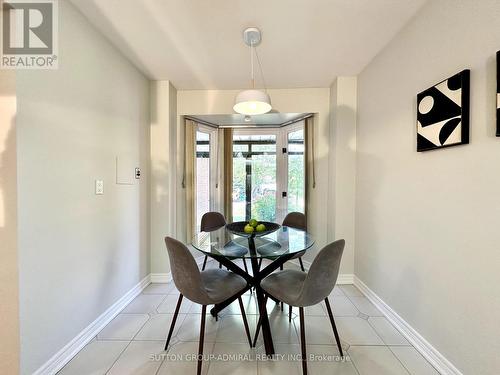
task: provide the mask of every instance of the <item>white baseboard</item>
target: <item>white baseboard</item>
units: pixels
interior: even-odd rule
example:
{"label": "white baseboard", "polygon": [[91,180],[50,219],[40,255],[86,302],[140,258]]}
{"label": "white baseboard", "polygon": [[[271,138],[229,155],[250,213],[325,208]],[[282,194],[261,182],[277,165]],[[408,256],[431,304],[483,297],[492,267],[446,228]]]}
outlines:
{"label": "white baseboard", "polygon": [[441,375],[462,375],[462,373],[448,360],[424,338],[388,305],[360,279],[354,275],[354,285],[360,289],[361,291],[386,317],[428,362],[432,364]]}
{"label": "white baseboard", "polygon": [[339,274],[337,280],[336,284],[342,285],[345,284],[353,284],[354,282],[354,274]]}
{"label": "white baseboard", "polygon": [[169,273],[151,273],[150,275],[152,284],[153,283],[167,283],[172,281],[172,276],[171,272],[167,272]]}
{"label": "white baseboard", "polygon": [[[115,317],[138,295],[152,282],[157,283],[164,283],[172,281],[172,276],[170,272],[168,273],[153,273],[147,276],[130,290],[66,345],[53,356],[43,365],[32,374],[35,375],[52,375],[57,373],[61,369]],[[424,338],[388,305],[360,279],[352,274],[339,274],[337,284],[353,284],[360,289],[363,293],[385,316],[415,348],[430,363],[443,375],[464,375]],[[198,265],[202,264],[204,259],[204,255],[195,259]],[[310,262],[303,260],[306,269],[310,267]]]}
{"label": "white baseboard", "polygon": [[115,317],[138,295],[152,282],[149,274],[117,301],[66,345],[53,356],[43,365],[32,374],[35,375],[51,375],[55,374],[61,369],[86,345]]}
{"label": "white baseboard", "polygon": [[[167,283],[172,281],[172,276],[171,272],[167,272],[169,273],[151,273],[150,275],[150,279],[152,283]],[[200,256],[195,258],[196,263],[200,266],[201,264],[202,266],[205,256],[203,255]],[[209,258],[208,261],[213,260],[212,258]]]}
{"label": "white baseboard", "polygon": [[[339,274],[337,280],[336,284],[342,285],[345,284],[354,284],[354,274]],[[304,265],[304,267],[307,271],[310,267],[312,262],[306,260],[302,260]],[[300,266],[299,261],[294,259],[294,260],[290,261],[298,266]]]}

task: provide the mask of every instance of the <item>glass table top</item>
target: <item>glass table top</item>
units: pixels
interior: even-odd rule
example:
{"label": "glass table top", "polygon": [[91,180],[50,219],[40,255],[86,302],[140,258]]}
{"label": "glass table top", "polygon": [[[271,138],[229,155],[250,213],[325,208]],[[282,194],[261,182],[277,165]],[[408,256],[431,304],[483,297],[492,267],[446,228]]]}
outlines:
{"label": "glass table top", "polygon": [[279,230],[262,237],[257,237],[253,239],[255,246],[255,251],[252,251],[249,242],[250,238],[241,237],[235,234],[231,233],[224,227],[212,232],[201,232],[195,235],[192,241],[192,246],[203,253],[221,255],[230,258],[275,258],[287,254],[302,252],[312,247],[314,240],[310,234],[302,230],[282,226]]}

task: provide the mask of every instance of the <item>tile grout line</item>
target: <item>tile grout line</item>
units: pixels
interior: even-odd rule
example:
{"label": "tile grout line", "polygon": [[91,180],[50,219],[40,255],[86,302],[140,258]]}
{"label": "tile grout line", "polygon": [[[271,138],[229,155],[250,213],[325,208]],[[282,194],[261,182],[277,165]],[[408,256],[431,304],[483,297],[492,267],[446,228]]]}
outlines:
{"label": "tile grout line", "polygon": [[[135,338],[142,329],[152,318],[152,317],[149,311],[148,313],[129,313],[127,314],[143,315],[147,314],[149,317],[142,325],[133,336],[125,347],[120,353],[115,360],[107,370],[104,374],[109,374],[109,372],[122,356],[123,354],[131,344],[134,340]],[[157,310],[158,306],[160,306],[166,299],[168,295],[169,294],[166,294],[159,304],[154,309],[157,315],[159,314]],[[159,369],[163,363],[165,359],[164,359],[158,368]],[[142,293],[138,295],[148,295],[146,294]],[[148,340],[151,341],[159,341],[157,340]],[[96,338],[97,340],[97,336],[96,334]],[[151,282],[150,285],[152,284]]]}
{"label": "tile grout line", "polygon": [[[370,323],[368,318],[366,320],[369,325],[372,329],[376,335],[381,341],[384,345],[375,345],[378,346],[388,347],[383,339],[375,329]],[[354,359],[350,354],[349,352],[352,346],[375,346],[373,345],[350,345],[348,350],[347,351],[351,360],[351,362],[355,368],[359,375],[360,373],[355,363]],[[354,297],[352,296],[347,295],[349,294],[344,293],[347,298],[353,305],[360,314],[361,312],[351,299],[350,297]],[[391,352],[396,359],[400,362],[398,358]],[[359,292],[366,298],[361,291]],[[353,285],[353,287],[355,287],[353,283],[348,285]],[[408,371],[404,366],[402,367],[407,371]],[[370,317],[370,315],[367,316]]]}
{"label": "tile grout line", "polygon": [[[372,318],[375,316],[369,316],[369,318],[365,320],[367,321],[367,322],[373,330],[379,337],[384,344],[384,346],[390,346],[378,332],[374,325],[370,322],[370,318]],[[400,335],[404,338],[398,330],[384,317],[380,317],[376,316],[379,318],[384,318],[398,333]],[[407,340],[405,339],[408,343],[408,345],[393,345],[396,346],[411,346]]]}
{"label": "tile grout line", "polygon": [[[345,293],[344,292],[340,286],[339,285],[339,289],[347,299],[354,307],[358,312],[358,316],[361,312],[357,306],[354,303],[349,296]],[[332,302],[332,313],[334,316],[335,318],[335,315],[333,307],[333,301]],[[354,287],[354,284],[346,284],[349,285],[353,285]],[[332,295],[332,300],[333,300],[333,296]],[[341,316],[340,316],[338,317],[343,317]]]}
{"label": "tile grout line", "polygon": [[135,333],[130,341],[134,340],[133,339],[137,334],[144,326],[150,319],[152,317],[147,313],[123,313],[125,314],[120,313],[99,332],[95,337],[97,341],[127,341],[128,339],[111,338],[109,339],[99,339],[98,336],[105,328],[109,326],[114,319],[121,315],[148,315],[148,319],[144,322],[136,333]]}
{"label": "tile grout line", "polygon": [[352,364],[355,370],[358,374],[359,375],[361,375],[361,373],[358,369],[353,358],[349,352],[352,346],[350,346],[348,350],[347,351],[348,355],[349,354],[350,361]]}
{"label": "tile grout line", "polygon": [[[210,369],[211,361],[209,361],[211,360],[207,361],[207,366],[205,374],[209,375],[208,374]],[[211,350],[210,354],[213,354],[215,347],[215,342],[214,342],[212,343],[211,344]]]}
{"label": "tile grout line", "polygon": [[[370,317],[366,320],[375,333],[381,340],[384,344],[385,345],[374,345],[377,346],[382,346],[386,347],[402,366],[408,373],[410,375],[411,375],[411,373],[402,362],[399,358],[381,336],[370,322],[369,318],[373,316],[367,315]],[[398,333],[398,334],[402,335],[401,333],[392,323],[388,321],[386,317],[382,315],[381,317],[385,318],[388,322]],[[351,302],[359,312],[359,310],[357,307],[352,301],[350,297],[354,297],[346,294],[346,296]],[[401,345],[399,346],[411,347],[415,349],[408,341],[409,345]],[[433,369],[436,369],[428,361],[424,358],[425,361],[430,364]],[[357,346],[375,346],[373,345],[354,345]],[[364,298],[368,299],[368,298],[360,291],[360,292]],[[353,364],[355,363],[353,359]],[[352,285],[355,287],[353,283]],[[370,303],[372,302],[368,300]]]}
{"label": "tile grout line", "polygon": [[129,347],[132,341],[130,340],[123,350],[120,353],[113,362],[110,367],[106,370],[105,374],[108,374],[109,372],[128,347]]}
{"label": "tile grout line", "polygon": [[[409,346],[403,346],[406,347],[410,347],[416,351],[419,356],[421,356],[424,361],[432,367],[436,372],[436,374],[439,374],[439,371],[428,361],[410,344]],[[398,360],[401,364],[408,372],[411,375],[411,371],[409,370],[399,358],[397,354],[393,351],[390,345],[387,345],[388,348]],[[395,346],[397,345],[392,345]]]}
{"label": "tile grout line", "polygon": [[391,350],[390,346],[387,345],[387,348],[391,353],[397,360],[401,365],[408,373],[410,375],[412,375],[409,369],[406,368],[406,367],[395,353]]}
{"label": "tile grout line", "polygon": [[[175,287],[165,294],[161,293],[148,294],[144,292],[138,295],[162,295],[163,297],[157,305],[147,313],[121,313],[117,315],[148,315],[148,318],[135,333],[130,340],[126,339],[99,339],[98,336],[111,322],[110,322],[99,332],[94,336],[93,340],[102,342],[105,341],[128,341],[127,345],[121,351],[105,373],[107,375],[120,359],[123,358],[124,353],[130,346],[132,342],[145,341],[161,341],[152,339],[136,340],[138,334],[155,315],[174,315],[171,313],[160,313],[158,310],[159,306],[165,302],[170,295],[174,295],[178,297],[179,293],[172,293],[176,288]],[[351,348],[356,346],[365,347],[384,347],[388,348],[390,352],[407,372],[411,374],[410,370],[405,366],[400,358],[396,354],[389,345],[375,328],[370,319],[371,318],[380,316],[365,314],[369,317],[365,320],[382,343],[381,345],[351,345],[344,341],[348,346],[347,352],[351,360],[350,360],[357,374],[361,374],[360,373],[353,358],[350,354]],[[183,317],[176,322],[177,329],[172,339],[178,339],[168,349],[165,353],[169,352],[174,346],[181,343],[198,342],[193,340],[183,341],[178,338],[179,329],[185,322],[189,315],[201,316],[199,312],[190,312],[194,305],[196,304],[192,303],[187,312],[183,313],[179,312]],[[214,341],[204,344],[211,348],[210,353],[214,352],[217,341],[220,337],[220,329],[224,318],[233,317],[237,315],[241,317],[241,313],[227,314],[224,316],[220,316],[220,320],[215,326]],[[359,309],[353,302],[352,297],[363,297],[369,299],[360,291],[360,296],[350,296],[343,291],[339,286],[339,291],[354,307],[358,313],[361,313]],[[294,337],[298,340],[300,346],[300,338],[296,321],[297,315],[292,311],[293,316],[292,319]],[[278,311],[275,317],[279,318],[281,314],[284,319],[288,320],[288,312],[286,307],[285,311]],[[202,373],[207,375],[211,366],[211,361],[204,361],[205,368]],[[166,361],[166,357],[165,356],[158,366],[155,373],[157,375]],[[309,315],[317,317],[325,317],[326,307],[320,304],[323,315]],[[387,320],[391,327],[394,328],[401,336],[401,333],[395,326],[382,315],[381,317]],[[316,345],[327,346],[337,348],[332,344],[308,344],[312,346]],[[397,346],[410,347],[415,350],[414,346],[409,343],[406,345],[392,345]],[[246,314],[254,317],[256,323],[258,312],[254,314]],[[439,373],[427,360],[423,356],[423,360]],[[335,318],[356,317],[354,316],[336,316],[333,314]],[[259,361],[257,361],[257,375],[259,375]],[[291,345],[296,345],[294,342],[284,343],[282,344]],[[269,310],[267,315],[273,315],[274,307],[269,314]],[[332,298],[336,297],[331,294],[327,298]],[[256,303],[255,298],[251,298],[253,302]],[[208,319],[213,318],[210,314],[206,314],[209,315]],[[332,300],[332,309],[334,304]],[[258,348],[253,348],[254,351]],[[351,285],[356,288],[352,283]]]}
{"label": "tile grout line", "polygon": [[[109,372],[119,359],[125,351],[130,345],[133,339],[127,340],[114,339],[106,340],[98,339],[98,335],[113,321],[110,321],[102,330],[97,333],[95,337],[94,336],[95,341],[105,342],[106,341],[128,341],[128,343],[127,344],[108,368],[105,373],[106,374],[110,373]],[[130,315],[145,315],[145,313],[125,313],[123,314]],[[58,373],[64,369],[76,356],[75,355],[60,371],[59,369]],[[149,319],[141,326],[141,328],[136,332],[139,332]],[[93,341],[91,341],[84,347],[86,347]],[[122,313],[119,313],[113,320],[118,316]],[[137,333],[133,336],[134,338],[137,334]],[[139,297],[142,293],[138,295]],[[132,303],[133,299],[132,301],[128,304]]]}
{"label": "tile grout line", "polygon": [[[134,339],[147,322],[151,320],[151,316],[148,311],[148,313],[149,319],[144,322],[142,326],[137,331],[133,336],[124,349],[120,353],[113,363],[112,364],[108,369],[105,374],[108,374],[109,372],[122,356],[123,354],[130,345]],[[159,305],[166,299],[166,295],[165,298],[156,306],[155,311]],[[139,294],[142,295],[142,294],[143,293]]]}

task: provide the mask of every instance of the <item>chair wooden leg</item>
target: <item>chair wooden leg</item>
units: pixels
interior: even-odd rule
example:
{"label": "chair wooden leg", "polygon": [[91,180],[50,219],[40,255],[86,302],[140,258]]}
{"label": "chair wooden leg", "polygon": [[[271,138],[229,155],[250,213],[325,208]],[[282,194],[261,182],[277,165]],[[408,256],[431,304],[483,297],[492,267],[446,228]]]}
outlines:
{"label": "chair wooden leg", "polygon": [[252,347],[252,340],[250,334],[249,328],[247,320],[243,303],[241,297],[238,297],[238,301],[239,303],[245,329],[247,337],[250,347]]}
{"label": "chair wooden leg", "polygon": [[[256,331],[252,345],[254,347],[256,347],[256,343],[258,338],[261,326],[261,317],[259,314],[259,318],[257,324]],[[264,298],[264,305],[266,305],[268,297],[267,293]]]}
{"label": "chair wooden leg", "polygon": [[289,305],[289,323],[291,323],[292,319],[292,307],[293,306]]}
{"label": "chair wooden leg", "polygon": [[202,271],[205,270],[207,261],[208,260],[208,256],[206,255],[205,254],[204,261],[202,267]]}
{"label": "chair wooden leg", "polygon": [[304,309],[303,307],[299,307],[300,327],[300,333],[301,349],[302,363],[303,375],[307,375],[307,362],[306,351],[305,330],[304,313]]}
{"label": "chair wooden leg", "polygon": [[299,259],[299,263],[302,271],[305,272],[305,270],[302,259],[301,257],[297,258]]}
{"label": "chair wooden leg", "polygon": [[164,350],[167,350],[168,348],[169,343],[171,339],[176,321],[180,308],[182,302],[183,296],[184,295],[180,294],[178,300],[174,314],[170,327]]}
{"label": "chair wooden leg", "polygon": [[[280,304],[280,308],[282,312],[283,311],[284,305],[282,301]],[[280,271],[283,271],[284,269],[284,267],[282,263],[280,266]]]}
{"label": "chair wooden leg", "polygon": [[325,302],[332,327],[336,341],[341,357],[343,357],[343,353],[339,336],[334,319],[330,305],[328,298],[329,297],[325,298]]}
{"label": "chair wooden leg", "polygon": [[200,332],[199,343],[198,360],[197,371],[197,375],[201,375],[202,365],[203,361],[202,359],[203,354],[204,334],[205,330],[206,310],[207,305],[203,305],[202,308],[201,319]]}

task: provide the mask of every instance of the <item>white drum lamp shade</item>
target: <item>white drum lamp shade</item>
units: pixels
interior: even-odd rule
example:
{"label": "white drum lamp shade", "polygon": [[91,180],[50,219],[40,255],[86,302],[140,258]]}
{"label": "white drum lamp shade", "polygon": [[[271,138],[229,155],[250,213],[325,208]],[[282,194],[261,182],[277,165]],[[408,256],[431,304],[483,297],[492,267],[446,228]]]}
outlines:
{"label": "white drum lamp shade", "polygon": [[245,115],[255,115],[264,114],[268,112],[272,109],[271,102],[270,98],[268,94],[260,90],[251,89],[240,92],[235,99],[235,103],[233,108],[235,112]]}

